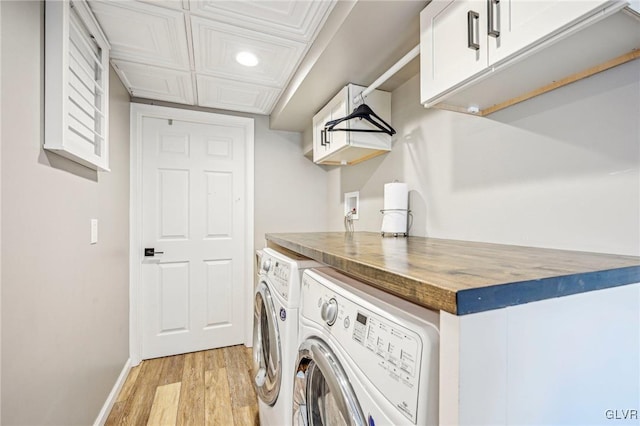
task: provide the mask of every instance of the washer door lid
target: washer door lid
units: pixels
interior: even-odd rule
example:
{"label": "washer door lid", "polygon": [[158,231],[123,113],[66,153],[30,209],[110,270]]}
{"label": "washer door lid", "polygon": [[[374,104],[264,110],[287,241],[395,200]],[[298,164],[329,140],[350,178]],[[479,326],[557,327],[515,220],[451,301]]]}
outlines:
{"label": "washer door lid", "polygon": [[306,417],[310,426],[321,425],[336,426],[340,425],[359,426],[366,426],[367,423],[359,403],[347,376],[335,355],[326,343],[316,338],[310,338],[301,345],[298,359],[305,358],[309,360],[305,375],[306,379]]}
{"label": "washer door lid", "polygon": [[278,328],[277,313],[274,307],[272,295],[265,281],[261,280],[255,292],[254,305],[254,345],[253,349],[254,369],[254,384],[259,398],[265,403],[269,405],[275,404],[280,390],[282,370],[280,334]]}

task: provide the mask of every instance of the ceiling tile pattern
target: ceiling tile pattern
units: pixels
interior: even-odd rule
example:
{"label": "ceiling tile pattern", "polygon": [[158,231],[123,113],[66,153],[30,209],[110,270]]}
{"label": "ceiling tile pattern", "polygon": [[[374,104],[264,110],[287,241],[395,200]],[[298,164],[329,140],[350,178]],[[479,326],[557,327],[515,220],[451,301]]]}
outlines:
{"label": "ceiling tile pattern", "polygon": [[192,74],[187,71],[182,71],[169,69],[165,69],[148,65],[116,60],[111,61],[120,71],[121,78],[126,87],[128,87],[132,96],[138,97],[192,105],[195,103],[195,99],[193,89]]}
{"label": "ceiling tile pattern", "polygon": [[[304,52],[305,44],[214,21],[192,17],[192,24],[195,58],[195,67],[197,72],[220,77],[246,81],[273,87],[282,87],[286,84],[298,61]],[[256,55],[259,61],[258,65],[251,67],[240,65],[235,59],[235,55],[241,51],[250,51]]]}
{"label": "ceiling tile pattern", "polygon": [[112,48],[110,53],[111,59],[116,59],[183,70],[190,70],[185,20],[182,11],[171,10],[139,2],[121,1],[117,2],[94,2],[90,4],[110,42]]}
{"label": "ceiling tile pattern", "polygon": [[[214,0],[109,0],[90,0],[90,5],[112,46],[111,57],[114,68],[132,96],[236,111],[269,114],[304,56],[334,5],[335,0],[230,1]],[[253,67],[244,67],[234,59],[240,51],[250,51],[258,57],[259,63]]]}
{"label": "ceiling tile pattern", "polygon": [[247,112],[262,114],[273,106],[280,93],[279,89],[270,88],[249,83],[218,78],[204,75],[197,75],[198,94],[200,106]]}
{"label": "ceiling tile pattern", "polygon": [[202,1],[192,2],[192,12],[203,17],[220,20],[236,26],[251,29],[257,29],[263,32],[289,39],[293,39],[305,42],[311,41],[318,26],[323,18],[328,1],[234,1],[204,0]]}

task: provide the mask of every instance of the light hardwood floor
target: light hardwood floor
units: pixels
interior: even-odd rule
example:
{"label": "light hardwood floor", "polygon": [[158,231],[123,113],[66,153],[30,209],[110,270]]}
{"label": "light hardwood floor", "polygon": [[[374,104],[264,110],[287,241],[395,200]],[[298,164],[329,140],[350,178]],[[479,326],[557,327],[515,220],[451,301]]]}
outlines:
{"label": "light hardwood floor", "polygon": [[132,368],[107,420],[106,426],[119,425],[146,425],[153,426],[176,425],[195,426],[204,425],[259,426],[257,399],[251,380],[251,349],[243,346],[233,346],[224,348],[148,360]]}

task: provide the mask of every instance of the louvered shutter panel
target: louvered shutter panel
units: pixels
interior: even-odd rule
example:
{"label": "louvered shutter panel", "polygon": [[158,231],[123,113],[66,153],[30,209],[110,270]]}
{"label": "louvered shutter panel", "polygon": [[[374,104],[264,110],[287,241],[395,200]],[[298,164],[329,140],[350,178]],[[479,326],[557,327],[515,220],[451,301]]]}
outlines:
{"label": "louvered shutter panel", "polygon": [[[108,142],[107,138],[108,122],[108,45],[89,9],[85,1],[78,1],[70,3],[54,1],[46,3],[47,9],[46,26],[47,48],[46,69],[45,127],[47,131],[45,143],[45,148],[53,150],[62,155],[93,168],[108,170]],[[57,47],[54,41],[61,41],[62,60],[53,60]],[[60,98],[59,102],[56,106],[56,98]]]}

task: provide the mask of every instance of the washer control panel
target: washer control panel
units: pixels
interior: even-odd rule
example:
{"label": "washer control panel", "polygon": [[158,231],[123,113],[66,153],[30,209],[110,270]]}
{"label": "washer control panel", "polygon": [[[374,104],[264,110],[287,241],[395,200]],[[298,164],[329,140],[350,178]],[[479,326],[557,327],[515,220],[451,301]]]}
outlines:
{"label": "washer control panel", "polygon": [[290,263],[273,258],[268,258],[271,262],[270,268],[266,272],[268,278],[279,294],[286,300],[289,298],[289,281],[292,271],[292,267]]}
{"label": "washer control panel", "polygon": [[395,380],[399,380],[411,387],[416,385],[415,374],[417,361],[417,342],[403,329],[392,323],[358,311],[354,322],[353,339],[383,360],[381,364]]}
{"label": "washer control panel", "polygon": [[362,376],[368,380],[406,417],[412,421],[416,422],[422,353],[422,343],[419,335],[403,325],[400,320],[356,296],[345,291],[337,291],[304,274],[302,285],[302,305],[299,314],[305,319],[310,320],[323,327],[351,358],[352,364],[362,372]]}

